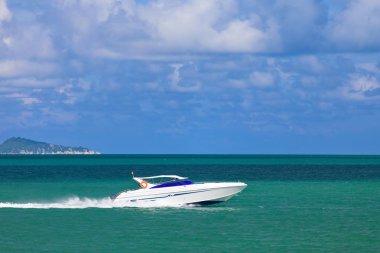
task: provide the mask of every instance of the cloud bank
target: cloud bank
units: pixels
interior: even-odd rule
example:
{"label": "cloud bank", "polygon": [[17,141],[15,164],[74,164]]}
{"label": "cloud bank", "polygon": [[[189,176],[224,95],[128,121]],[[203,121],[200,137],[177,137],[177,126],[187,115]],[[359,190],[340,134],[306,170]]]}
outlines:
{"label": "cloud bank", "polygon": [[[81,131],[83,125],[90,127],[88,122],[96,121],[100,125],[94,132],[112,125],[125,125],[133,129],[143,129],[152,134],[184,134],[199,130],[204,135],[215,128],[228,129],[232,132],[266,132],[325,135],[357,129],[375,129],[379,119],[380,91],[380,3],[374,0],[329,1],[311,0],[257,0],[253,1],[213,0],[158,0],[152,1],[88,0],[30,1],[23,2],[0,0],[0,114],[3,126],[0,130],[4,135],[21,129],[52,128],[68,131],[64,126],[70,125],[74,131]],[[356,120],[365,117],[373,119],[366,121],[366,128]]]}

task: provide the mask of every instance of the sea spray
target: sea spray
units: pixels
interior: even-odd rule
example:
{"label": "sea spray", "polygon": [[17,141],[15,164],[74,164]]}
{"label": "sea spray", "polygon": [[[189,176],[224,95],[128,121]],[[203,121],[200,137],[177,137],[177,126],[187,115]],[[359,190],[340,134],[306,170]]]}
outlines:
{"label": "sea spray", "polygon": [[173,205],[162,203],[151,202],[137,203],[130,202],[122,203],[119,202],[117,203],[108,198],[92,199],[94,198],[80,198],[76,196],[65,199],[60,200],[53,202],[30,202],[24,203],[4,202],[0,202],[0,208],[9,208],[32,209],[73,209],[96,208],[112,208],[135,207],[143,208],[162,207],[182,207],[179,205]]}

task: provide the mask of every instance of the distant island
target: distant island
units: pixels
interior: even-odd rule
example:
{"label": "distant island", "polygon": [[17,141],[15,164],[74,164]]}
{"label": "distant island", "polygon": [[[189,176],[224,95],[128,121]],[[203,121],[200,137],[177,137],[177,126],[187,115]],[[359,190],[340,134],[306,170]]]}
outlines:
{"label": "distant island", "polygon": [[89,149],[84,147],[73,147],[58,145],[51,144],[18,137],[12,137],[3,142],[0,146],[0,154],[100,154],[100,153]]}

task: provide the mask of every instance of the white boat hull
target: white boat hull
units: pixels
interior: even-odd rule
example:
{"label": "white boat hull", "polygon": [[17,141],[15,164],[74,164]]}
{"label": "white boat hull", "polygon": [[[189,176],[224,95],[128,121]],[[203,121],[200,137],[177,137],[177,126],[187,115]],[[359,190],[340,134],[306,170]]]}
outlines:
{"label": "white boat hull", "polygon": [[160,188],[154,188],[124,191],[113,197],[113,201],[117,204],[130,203],[140,203],[153,202],[158,204],[177,205],[185,205],[190,204],[201,205],[205,205],[217,203],[225,201],[231,198],[243,190],[247,185],[244,183],[237,182],[239,183],[197,183],[189,185],[185,185]]}

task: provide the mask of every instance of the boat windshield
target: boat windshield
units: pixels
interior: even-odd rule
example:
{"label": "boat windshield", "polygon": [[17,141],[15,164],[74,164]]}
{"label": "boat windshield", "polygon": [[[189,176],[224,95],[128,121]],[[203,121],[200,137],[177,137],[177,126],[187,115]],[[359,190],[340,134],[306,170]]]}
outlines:
{"label": "boat windshield", "polygon": [[178,180],[174,181],[171,181],[162,183],[153,187],[152,186],[152,190],[154,188],[158,188],[171,187],[176,186],[187,185],[194,184],[190,181],[188,180]]}

